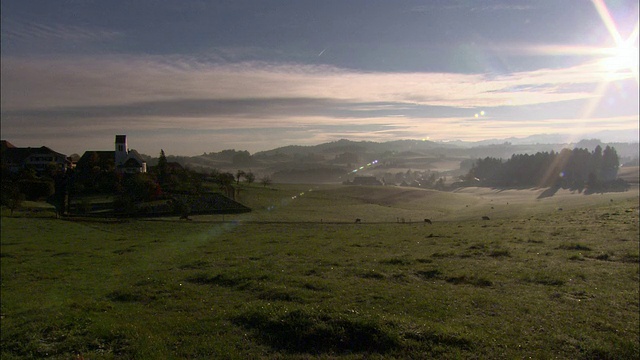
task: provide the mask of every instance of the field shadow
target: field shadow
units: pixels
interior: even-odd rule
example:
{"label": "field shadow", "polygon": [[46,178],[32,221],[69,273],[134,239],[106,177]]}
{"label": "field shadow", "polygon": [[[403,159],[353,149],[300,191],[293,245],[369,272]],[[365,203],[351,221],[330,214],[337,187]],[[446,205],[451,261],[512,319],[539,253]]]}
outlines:
{"label": "field shadow", "polygon": [[560,188],[561,187],[549,187],[540,194],[537,198],[537,199],[541,199],[551,197],[555,195]]}
{"label": "field shadow", "polygon": [[314,316],[300,310],[296,310],[283,315],[272,317],[258,311],[250,311],[234,318],[234,323],[248,330],[254,330],[253,334],[262,342],[275,349],[291,353],[325,354],[330,353],[336,354],[355,353],[385,353],[401,347],[399,339],[372,322],[359,319],[337,318],[327,315]]}

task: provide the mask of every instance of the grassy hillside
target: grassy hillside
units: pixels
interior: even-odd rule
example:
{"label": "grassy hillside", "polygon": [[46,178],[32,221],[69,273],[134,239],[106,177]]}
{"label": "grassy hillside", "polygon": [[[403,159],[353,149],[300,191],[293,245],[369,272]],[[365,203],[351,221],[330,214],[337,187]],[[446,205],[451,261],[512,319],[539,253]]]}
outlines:
{"label": "grassy hillside", "polygon": [[[239,201],[253,210],[251,213],[235,217],[226,216],[224,220],[289,222],[293,221],[318,222],[353,222],[357,218],[368,223],[395,223],[400,218],[404,218],[406,222],[421,222],[426,218],[436,221],[455,221],[473,219],[479,219],[483,216],[494,218],[524,216],[539,213],[554,213],[561,209],[570,209],[638,197],[638,187],[626,192],[588,195],[584,195],[566,190],[559,190],[550,196],[544,194],[547,189],[503,190],[484,188],[461,188],[454,192],[447,192],[395,186],[380,187],[329,185],[277,185],[267,188],[256,186],[246,187],[240,192]],[[196,219],[206,221],[222,219],[222,215],[196,217]]]}
{"label": "grassy hillside", "polygon": [[[216,216],[195,216],[191,222],[168,219],[78,222],[36,217],[2,217],[0,263],[2,293],[1,312],[1,359],[50,358],[120,359],[175,358],[284,358],[288,359],[331,358],[533,358],[632,359],[640,352],[638,191],[589,196],[559,192],[550,197],[539,198],[543,190],[495,190],[479,188],[450,193],[397,188],[278,186],[271,188],[252,187],[241,192],[241,202],[255,209],[251,214]],[[400,215],[417,222],[397,224]],[[434,220],[432,226],[420,221],[427,216]],[[484,222],[480,217],[488,214],[492,219]]]}

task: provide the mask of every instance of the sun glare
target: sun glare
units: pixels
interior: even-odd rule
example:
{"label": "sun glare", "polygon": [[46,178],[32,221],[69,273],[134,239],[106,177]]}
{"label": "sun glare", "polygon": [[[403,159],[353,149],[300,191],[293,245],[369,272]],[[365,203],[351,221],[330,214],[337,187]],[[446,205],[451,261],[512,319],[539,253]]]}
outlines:
{"label": "sun glare", "polygon": [[621,35],[603,0],[591,0],[617,46],[611,49],[606,49],[607,57],[602,59],[600,63],[607,73],[607,80],[614,80],[627,78],[631,73],[638,83],[638,44],[639,24],[636,22],[634,29],[626,40]]}
{"label": "sun glare", "polygon": [[631,73],[637,75],[639,60],[638,48],[627,44],[623,44],[611,50],[611,55],[601,60],[600,64],[608,74],[611,80],[617,79],[621,76],[627,77]]}

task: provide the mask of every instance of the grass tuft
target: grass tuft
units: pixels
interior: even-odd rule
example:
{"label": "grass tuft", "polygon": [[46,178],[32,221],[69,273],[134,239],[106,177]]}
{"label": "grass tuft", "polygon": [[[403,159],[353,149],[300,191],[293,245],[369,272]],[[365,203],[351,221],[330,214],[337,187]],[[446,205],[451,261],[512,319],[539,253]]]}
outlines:
{"label": "grass tuft", "polygon": [[381,264],[396,265],[409,265],[413,262],[411,260],[403,258],[391,258],[389,259],[381,260],[380,262]]}
{"label": "grass tuft", "polygon": [[572,243],[570,244],[564,244],[559,246],[558,249],[569,250],[587,251],[591,251],[591,248],[585,245],[584,245],[577,243]]}
{"label": "grass tuft", "polygon": [[209,266],[209,262],[201,260],[197,260],[199,261],[195,261],[184,264],[179,266],[178,268],[184,270],[198,270],[207,268]]}
{"label": "grass tuft", "polygon": [[360,277],[362,278],[369,279],[373,279],[380,280],[385,279],[386,276],[383,274],[374,270],[370,270],[372,271],[364,271],[359,274]]}
{"label": "grass tuft", "polygon": [[535,273],[524,276],[523,279],[525,282],[552,286],[559,286],[564,285],[565,281],[549,274],[544,272],[535,272]]}
{"label": "grass tuft", "polygon": [[431,279],[441,277],[439,276],[443,274],[438,270],[436,269],[432,270],[421,270],[416,272],[417,276],[423,279]]}
{"label": "grass tuft", "polygon": [[205,285],[215,285],[225,287],[235,287],[240,285],[246,283],[246,279],[238,277],[231,276],[224,274],[219,274],[212,276],[206,273],[199,273],[187,278],[186,281],[194,284]]}
{"label": "grass tuft", "polygon": [[491,281],[483,278],[479,278],[472,276],[468,277],[465,275],[455,277],[446,278],[446,282],[456,285],[466,284],[475,286],[480,287],[486,287],[494,285]]}
{"label": "grass tuft", "polygon": [[462,337],[445,334],[437,333],[433,331],[420,332],[412,331],[410,332],[405,332],[403,335],[404,338],[416,341],[418,341],[422,347],[427,347],[432,348],[436,346],[442,346],[453,347],[468,350],[473,350],[473,342]]}
{"label": "grass tuft", "polygon": [[489,256],[494,257],[509,257],[511,256],[509,251],[505,249],[498,249],[496,250],[492,250],[489,255]]}
{"label": "grass tuft", "polygon": [[260,291],[257,297],[262,300],[271,301],[298,302],[302,302],[301,297],[289,291],[281,289],[265,289],[267,290]]}
{"label": "grass tuft", "polygon": [[121,290],[116,290],[106,295],[106,298],[112,301],[117,302],[143,302],[145,303],[150,301],[151,299],[150,297],[139,294]]}
{"label": "grass tuft", "polygon": [[291,353],[325,354],[330,353],[385,353],[400,347],[399,339],[374,321],[370,320],[325,314],[312,315],[302,310],[295,310],[281,315],[269,314],[264,311],[254,310],[240,315],[232,319],[234,323],[242,327],[253,331],[253,336],[274,349]]}

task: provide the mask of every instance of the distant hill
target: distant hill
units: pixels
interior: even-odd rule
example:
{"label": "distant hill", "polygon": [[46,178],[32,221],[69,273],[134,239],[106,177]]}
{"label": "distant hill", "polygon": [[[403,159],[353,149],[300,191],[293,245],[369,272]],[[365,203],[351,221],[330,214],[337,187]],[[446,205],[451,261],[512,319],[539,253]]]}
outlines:
{"label": "distant hill", "polygon": [[[226,150],[189,157],[167,155],[168,160],[199,171],[208,172],[215,170],[235,173],[239,170],[250,171],[259,179],[264,176],[270,176],[275,182],[302,183],[313,183],[342,182],[356,171],[361,175],[381,176],[390,173],[404,172],[408,170],[417,171],[436,171],[443,176],[455,177],[468,171],[469,162],[476,159],[488,157],[508,159],[514,154],[534,154],[538,152],[560,151],[564,148],[586,148],[592,150],[599,145],[603,148],[607,145],[615,147],[622,163],[631,162],[638,158],[638,143],[604,143],[597,139],[585,139],[575,143],[554,142],[548,143],[544,141],[559,141],[563,139],[560,135],[537,135],[522,139],[515,138],[477,142],[454,141],[450,142],[438,142],[423,140],[399,140],[386,142],[354,141],[345,139],[311,146],[290,145],[252,154],[242,150]],[[157,158],[145,157],[146,161],[152,166],[157,163]]]}

